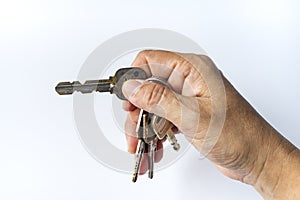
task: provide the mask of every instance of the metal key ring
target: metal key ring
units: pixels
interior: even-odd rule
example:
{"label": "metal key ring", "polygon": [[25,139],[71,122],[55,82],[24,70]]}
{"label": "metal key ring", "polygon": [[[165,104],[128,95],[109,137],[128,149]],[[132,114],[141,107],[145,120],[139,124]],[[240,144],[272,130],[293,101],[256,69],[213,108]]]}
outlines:
{"label": "metal key ring", "polygon": [[153,76],[148,78],[144,81],[154,82],[159,83],[167,87],[172,90],[173,90],[172,86],[165,80],[159,77]]}

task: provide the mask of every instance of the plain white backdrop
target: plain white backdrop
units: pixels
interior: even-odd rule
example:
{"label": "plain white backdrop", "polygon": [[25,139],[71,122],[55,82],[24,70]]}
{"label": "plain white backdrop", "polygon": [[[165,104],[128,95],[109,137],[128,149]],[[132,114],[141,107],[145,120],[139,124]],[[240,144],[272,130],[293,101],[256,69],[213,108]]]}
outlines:
{"label": "plain white backdrop", "polygon": [[[100,44],[113,36],[123,32],[141,28],[158,28],[169,29],[183,34],[191,38],[204,48],[232,83],[271,124],[300,148],[300,102],[299,56],[300,46],[300,6],[298,0],[261,0],[237,1],[233,0],[221,1],[188,0],[184,1],[122,1],[113,0],[109,1],[59,0],[44,1],[32,0],[0,0],[0,72],[1,76],[0,133],[0,199],[10,200],[85,199],[93,200],[102,199],[183,199],[262,199],[253,188],[225,177],[220,173],[206,160],[201,160],[196,150],[192,149],[182,158],[168,169],[156,173],[154,180],[149,180],[145,177],[140,178],[136,184],[131,183],[131,176],[114,171],[101,165],[88,154],[80,143],[73,120],[72,99],[59,97],[54,90],[56,83],[63,80],[75,80],[82,64],[91,52]],[[114,136],[120,144],[120,148],[126,149],[121,133]],[[129,65],[134,56],[117,61]],[[112,122],[110,128],[105,132],[117,132]],[[101,109],[97,116],[101,122]]]}

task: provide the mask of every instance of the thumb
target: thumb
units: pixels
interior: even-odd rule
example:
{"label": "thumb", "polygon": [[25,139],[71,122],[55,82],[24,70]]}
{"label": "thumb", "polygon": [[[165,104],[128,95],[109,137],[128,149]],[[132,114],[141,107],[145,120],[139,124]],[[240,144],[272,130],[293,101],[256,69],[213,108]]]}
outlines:
{"label": "thumb", "polygon": [[177,94],[173,91],[163,85],[158,83],[141,80],[127,80],[123,85],[122,90],[125,97],[134,105],[151,113],[153,113],[170,121],[178,127],[181,127],[183,114],[189,110],[185,105],[186,103],[183,104],[181,100],[181,95]]}

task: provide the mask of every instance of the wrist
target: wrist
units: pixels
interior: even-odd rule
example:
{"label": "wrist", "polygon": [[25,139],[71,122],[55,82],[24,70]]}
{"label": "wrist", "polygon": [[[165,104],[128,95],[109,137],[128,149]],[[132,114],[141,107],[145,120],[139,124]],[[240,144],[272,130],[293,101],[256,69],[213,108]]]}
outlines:
{"label": "wrist", "polygon": [[264,148],[264,155],[265,159],[260,159],[264,162],[260,162],[257,168],[260,169],[256,175],[256,180],[252,184],[257,191],[266,199],[295,199],[291,196],[297,195],[292,192],[299,191],[300,175],[300,154],[298,149],[282,136],[277,132],[274,129],[270,136],[273,141],[269,143],[269,147]]}
{"label": "wrist", "polygon": [[[225,78],[224,83],[226,87],[227,101],[227,119],[224,126],[220,141],[224,143],[228,144],[224,154],[217,159],[211,156],[213,161],[224,174],[247,184],[251,185],[266,199],[300,199],[300,151],[279,133],[258,114],[253,108],[233,87]],[[219,159],[225,157],[226,161]],[[236,140],[230,140],[233,136]]]}

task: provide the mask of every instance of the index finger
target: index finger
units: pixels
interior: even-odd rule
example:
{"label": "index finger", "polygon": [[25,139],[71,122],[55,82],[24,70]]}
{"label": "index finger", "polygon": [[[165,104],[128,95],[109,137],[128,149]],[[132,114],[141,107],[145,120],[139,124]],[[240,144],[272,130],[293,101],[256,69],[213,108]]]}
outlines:
{"label": "index finger", "polygon": [[168,51],[158,50],[144,50],[139,53],[136,57],[131,66],[142,68],[146,73],[148,77],[152,76],[161,78],[166,81],[171,85],[173,90],[178,93],[181,94],[184,84],[189,85],[195,84],[194,82],[196,76],[200,81],[200,74],[187,59],[184,58],[183,54]]}

